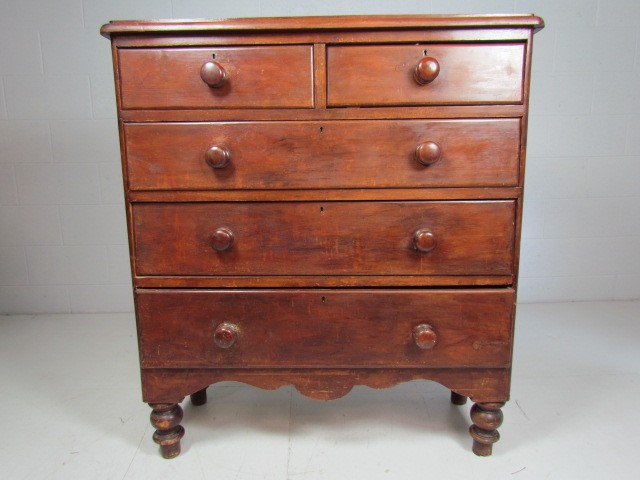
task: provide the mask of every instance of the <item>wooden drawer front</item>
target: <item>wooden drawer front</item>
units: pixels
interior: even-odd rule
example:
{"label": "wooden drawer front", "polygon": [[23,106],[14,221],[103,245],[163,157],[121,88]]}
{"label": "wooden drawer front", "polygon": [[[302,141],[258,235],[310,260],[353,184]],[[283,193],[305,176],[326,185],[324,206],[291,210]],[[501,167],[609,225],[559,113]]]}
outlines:
{"label": "wooden drawer front", "polygon": [[[141,275],[392,275],[503,275],[512,274],[515,208],[515,201],[450,201],[446,202],[282,202],[262,203],[244,202],[232,203],[140,203],[132,205],[136,263],[136,274]],[[415,235],[420,229],[422,233],[418,243],[431,251],[421,252],[414,247]],[[214,250],[226,247],[231,234],[234,242],[225,251]]]}
{"label": "wooden drawer front", "polygon": [[[123,109],[166,108],[313,108],[312,51],[311,46],[269,46],[265,47],[227,47],[154,49],[119,49],[120,85]],[[227,80],[222,86],[213,88],[208,86],[201,77],[202,64],[213,61],[214,54],[216,60],[227,72]]]}
{"label": "wooden drawer front", "polygon": [[[514,293],[511,289],[481,290],[265,290],[243,291],[137,290],[138,322],[142,366],[146,368],[273,367],[508,367],[510,363]],[[413,332],[415,327],[426,323],[435,334],[435,347],[421,350],[416,344]],[[222,337],[227,342],[223,347],[215,343],[221,329],[234,329],[236,334]]]}
{"label": "wooden drawer front", "polygon": [[[125,131],[130,189],[137,190],[182,189],[261,189],[474,186],[514,186],[518,183],[520,123],[518,119],[494,119],[490,120],[430,120],[295,122],[125,124]],[[209,149],[224,150],[230,158],[215,168],[206,161]],[[418,162],[415,150],[421,145],[428,145],[436,149],[426,163],[435,162],[428,165]]]}
{"label": "wooden drawer front", "polygon": [[[525,45],[519,44],[467,44],[336,46],[328,48],[328,106],[407,105],[438,105],[508,103],[521,103],[523,98],[523,72]],[[434,58],[439,63],[439,73],[431,83],[421,85],[414,78],[415,67],[424,56],[425,49],[428,57]]]}

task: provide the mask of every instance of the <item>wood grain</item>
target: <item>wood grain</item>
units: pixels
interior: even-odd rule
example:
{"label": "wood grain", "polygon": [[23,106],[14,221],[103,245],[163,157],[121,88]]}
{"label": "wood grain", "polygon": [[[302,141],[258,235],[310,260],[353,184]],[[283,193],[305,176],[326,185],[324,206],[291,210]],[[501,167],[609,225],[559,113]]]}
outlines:
{"label": "wood grain", "polygon": [[[516,204],[512,201],[487,201],[483,202],[320,202],[133,204],[133,218],[136,249],[136,274],[141,275],[364,275],[455,275],[503,275],[511,273],[513,258],[513,221]],[[420,228],[429,228],[437,239],[438,246],[428,254],[414,249],[414,232]],[[234,235],[233,247],[223,252],[216,252],[211,245],[213,233],[220,227],[228,228]]]}
{"label": "wood grain", "polygon": [[233,380],[272,390],[288,383],[308,397],[324,400],[342,397],[356,385],[383,388],[421,378],[439,382],[452,391],[452,401],[474,400],[471,433],[476,454],[489,455],[502,417],[500,408],[509,397],[516,278],[521,226],[532,37],[545,23],[534,15],[405,16],[405,15],[111,22],[100,30],[112,44],[130,250],[139,333],[143,398],[153,407],[154,438],[166,458],[180,453],[181,399],[190,394],[195,405],[204,403],[209,384]]}
{"label": "wood grain", "polygon": [[127,198],[131,203],[144,202],[177,202],[238,201],[259,201],[263,202],[286,201],[326,201],[403,200],[471,200],[514,199],[522,197],[522,187],[479,187],[457,188],[443,187],[439,188],[390,188],[382,189],[378,188],[358,189],[322,189],[232,190],[205,190],[187,191],[167,190],[145,191],[127,191]]}
{"label": "wood grain", "polygon": [[[348,46],[333,46],[327,48],[328,82],[327,102],[329,106],[430,105],[521,103],[525,47],[524,43],[509,44],[405,45]],[[436,58],[440,66],[439,74],[432,82],[425,85],[418,84],[414,78],[415,67],[425,55]]]}
{"label": "wood grain", "polygon": [[276,276],[246,276],[235,275],[213,276],[134,276],[133,283],[135,287],[144,288],[294,288],[327,288],[350,287],[462,287],[485,286],[511,286],[514,282],[513,275],[466,275],[334,275],[312,276],[298,275]]}
{"label": "wood grain", "polygon": [[[273,390],[286,385],[292,385],[305,396],[319,400],[328,400],[344,396],[356,385],[364,385],[376,389],[388,388],[407,381],[428,379],[435,381],[477,402],[506,402],[509,398],[509,387],[510,369],[446,368],[384,368],[336,369],[329,368],[313,369],[266,368],[252,369],[248,368],[172,369],[146,368],[141,369],[144,402],[180,402],[185,395],[214,383],[224,381],[237,381],[265,389]],[[375,392],[371,392],[371,398],[375,398]]]}
{"label": "wood grain", "polygon": [[315,109],[294,109],[290,108],[266,109],[262,108],[244,109],[217,109],[195,108],[186,110],[178,109],[156,109],[122,110],[119,115],[122,121],[145,123],[151,122],[228,121],[285,121],[294,119],[298,121],[327,120],[372,120],[395,119],[438,119],[509,118],[522,117],[527,109],[521,104],[500,104],[494,105],[419,106],[395,107],[368,107],[320,108],[317,104]]}
{"label": "wood grain", "polygon": [[[174,49],[123,49],[119,51],[121,101],[123,109],[163,108],[313,108],[312,46],[256,46],[245,47],[178,48]],[[219,88],[211,88],[202,80],[200,73],[202,66],[213,59],[224,67],[228,75],[226,82]]]}
{"label": "wood grain", "polygon": [[[379,121],[173,123],[125,124],[129,186],[132,190],[281,189],[314,188],[374,188],[450,186],[516,186],[518,181],[519,153],[519,119],[482,119],[478,120],[413,120]],[[436,142],[440,151],[439,161],[426,167],[415,159],[416,148],[426,142]],[[206,153],[212,148],[228,152],[231,158],[222,168],[212,169]]]}
{"label": "wood grain", "polygon": [[177,35],[187,32],[213,32],[240,31],[244,34],[263,31],[271,32],[286,31],[349,30],[368,30],[375,29],[394,30],[412,28],[443,28],[452,29],[473,27],[498,29],[502,28],[525,27],[531,29],[541,29],[544,25],[543,19],[532,15],[506,14],[504,15],[369,15],[335,16],[277,17],[270,17],[239,19],[200,20],[113,21],[101,27],[101,33],[106,36],[135,33],[161,33]]}
{"label": "wood grain", "polygon": [[[145,290],[138,292],[138,323],[143,368],[314,367],[509,367],[510,361],[514,293],[512,289],[492,290],[316,290],[205,291]],[[427,322],[437,335],[437,343],[428,351],[416,345],[413,335],[414,326]],[[219,327],[222,323],[237,325],[237,338],[221,347],[216,344]]]}
{"label": "wood grain", "polygon": [[480,42],[496,43],[501,42],[526,42],[532,29],[516,26],[496,29],[481,28],[441,29],[412,28],[391,30],[351,30],[347,29],[310,31],[256,32],[249,35],[238,32],[185,32],[172,34],[166,33],[125,33],[112,36],[112,44],[118,48],[210,46],[227,46],[323,44],[330,45],[343,44],[348,45],[363,44],[398,44]]}

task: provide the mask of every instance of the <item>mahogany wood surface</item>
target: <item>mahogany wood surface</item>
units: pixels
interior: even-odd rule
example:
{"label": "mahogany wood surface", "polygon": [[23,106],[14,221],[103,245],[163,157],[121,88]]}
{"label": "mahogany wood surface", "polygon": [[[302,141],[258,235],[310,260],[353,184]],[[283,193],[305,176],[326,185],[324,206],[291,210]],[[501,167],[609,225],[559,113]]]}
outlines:
{"label": "mahogany wood surface", "polygon": [[[520,119],[415,120],[303,122],[165,123],[125,124],[130,188],[136,190],[260,189],[422,187],[437,186],[516,186],[518,181]],[[415,149],[428,142],[434,143],[429,153],[424,146],[419,155]]]}
{"label": "mahogany wood surface", "polygon": [[473,439],[473,452],[479,456],[488,456],[492,454],[492,445],[499,440],[500,436],[497,428],[503,423],[503,415],[501,409],[505,402],[497,402],[495,403],[475,403],[471,409],[471,417],[473,424],[470,428],[470,433]]}
{"label": "mahogany wood surface", "polygon": [[473,451],[480,456],[490,455],[509,393],[526,150],[532,35],[545,24],[534,15],[362,16],[111,22],[100,30],[112,43],[130,251],[140,349],[143,399],[152,406],[153,437],[166,459],[178,455],[183,434],[181,402],[188,395],[195,405],[205,403],[207,386],[222,381],[239,381],[270,390],[289,383],[309,397],[324,400],[342,397],[358,384],[382,389],[410,380],[429,379],[447,386],[455,405],[471,399]]}
{"label": "mahogany wood surface", "polygon": [[144,32],[118,34],[112,37],[112,45],[118,48],[164,47],[229,46],[323,44],[327,45],[384,44],[452,43],[467,42],[471,43],[486,42],[492,43],[501,42],[527,42],[532,29],[524,27],[509,27],[493,29],[468,27],[457,29],[439,29],[419,28],[390,30],[322,30],[301,32],[293,30],[274,32],[254,32],[249,35],[233,31],[217,32],[197,31],[178,33],[151,34]]}
{"label": "mahogany wood surface", "polygon": [[243,190],[213,190],[179,191],[172,190],[156,191],[128,191],[128,197],[131,203],[148,202],[173,202],[177,203],[190,202],[225,201],[258,201],[262,202],[293,201],[340,201],[391,200],[495,200],[509,198],[519,198],[522,194],[522,187],[484,187],[450,188],[393,188],[382,189],[378,188],[342,189],[331,189]]}
{"label": "mahogany wood surface", "polygon": [[314,287],[322,288],[351,287],[445,287],[470,286],[509,286],[514,284],[514,275],[465,275],[322,275],[251,276],[243,275],[203,276],[160,275],[156,276],[134,276],[134,285],[139,288],[154,288],[158,287],[175,288],[284,288],[301,287],[305,288]]}
{"label": "mahogany wood surface", "polygon": [[[448,45],[431,44],[419,45],[333,46],[327,48],[328,106],[401,105],[511,103],[520,103],[522,99],[522,85],[525,44],[462,44]],[[426,55],[438,61],[439,71],[432,81],[421,84],[415,78],[416,67]]]}
{"label": "mahogany wood surface", "polygon": [[180,440],[184,436],[185,430],[180,424],[183,417],[183,411],[179,404],[173,403],[151,403],[152,411],[150,417],[151,425],[157,429],[153,435],[153,439],[160,447],[162,456],[167,459],[174,458],[180,454],[181,450]]}
{"label": "mahogany wood surface", "polygon": [[427,50],[423,52],[425,55],[416,65],[413,72],[414,80],[420,85],[424,85],[430,83],[436,79],[440,71],[440,65],[437,59],[430,56],[426,56]]}
{"label": "mahogany wood surface", "polygon": [[[181,49],[122,49],[119,54],[122,107],[126,109],[155,108],[191,108],[195,107],[226,108],[281,108],[286,107],[309,108],[313,107],[312,47],[301,46],[231,47]],[[228,78],[217,88],[210,87],[201,77],[202,66],[213,59],[226,70]]]}
{"label": "mahogany wood surface", "polygon": [[[210,61],[203,64],[200,71],[200,77],[210,88],[221,88],[227,82],[229,77],[226,69],[218,62],[214,61]],[[215,54],[212,54],[212,58],[215,58]]]}
{"label": "mahogany wood surface", "polygon": [[[139,293],[137,303],[142,367],[146,368],[309,367],[509,367],[514,293],[511,289],[479,290],[289,290],[219,291],[145,290]],[[431,332],[414,328],[429,323]]]}
{"label": "mahogany wood surface", "polygon": [[297,31],[311,32],[319,30],[338,30],[343,31],[381,29],[388,31],[411,28],[437,29],[453,29],[470,27],[492,29],[522,27],[533,29],[541,29],[544,25],[543,19],[533,15],[505,14],[492,15],[372,15],[326,16],[241,18],[208,20],[129,20],[113,21],[102,26],[101,33],[106,36],[127,33],[157,33],[179,35],[188,32],[208,32],[239,31],[243,33],[261,31]]}
{"label": "mahogany wood surface", "polygon": [[[514,201],[495,201],[473,202],[454,201],[450,202],[353,202],[190,203],[182,204],[160,203],[138,203],[133,205],[134,235],[136,250],[136,273],[140,275],[394,275],[472,275],[511,274],[513,266],[513,222],[515,207]],[[430,229],[438,244],[429,251],[419,251],[414,242],[416,229]],[[217,249],[215,232],[221,227],[233,233],[233,245],[227,249]]]}
{"label": "mahogany wood surface", "polygon": [[371,107],[361,108],[325,108],[299,109],[284,108],[272,109],[257,108],[237,109],[159,109],[121,110],[119,116],[122,121],[131,122],[174,122],[203,121],[272,121],[279,120],[286,121],[294,118],[298,121],[329,120],[347,120],[420,119],[441,119],[454,118],[458,119],[487,118],[521,118],[527,109],[521,104],[500,104],[498,105],[468,105],[442,106]]}
{"label": "mahogany wood surface", "polygon": [[442,150],[441,146],[437,143],[431,140],[425,142],[419,143],[414,152],[414,159],[419,163],[425,166],[430,166],[438,162],[442,159]]}
{"label": "mahogany wood surface", "polygon": [[438,334],[435,330],[434,327],[428,324],[419,324],[413,328],[413,338],[415,345],[419,348],[423,350],[430,350],[434,348],[438,342]]}
{"label": "mahogany wood surface", "polygon": [[509,387],[510,369],[494,368],[481,369],[477,368],[367,368],[354,369],[346,368],[338,369],[325,367],[316,369],[264,368],[255,369],[247,368],[208,368],[182,369],[141,368],[143,401],[148,402],[150,398],[160,399],[164,402],[181,402],[185,396],[194,391],[222,381],[237,381],[265,389],[273,390],[286,385],[293,385],[302,395],[319,400],[329,400],[339,398],[349,393],[355,385],[364,385],[371,388],[379,389],[388,388],[407,381],[428,379],[439,383],[469,398],[475,402],[503,402],[509,399]]}

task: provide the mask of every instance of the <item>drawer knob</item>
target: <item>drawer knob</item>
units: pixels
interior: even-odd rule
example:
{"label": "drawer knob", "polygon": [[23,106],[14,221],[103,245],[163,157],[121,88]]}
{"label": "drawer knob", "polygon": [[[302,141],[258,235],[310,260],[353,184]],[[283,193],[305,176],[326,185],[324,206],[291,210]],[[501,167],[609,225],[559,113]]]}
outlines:
{"label": "drawer knob", "polygon": [[432,349],[436,345],[437,341],[437,336],[431,325],[425,324],[421,324],[414,327],[413,332],[413,336],[415,344],[421,349],[426,350]]}
{"label": "drawer knob", "polygon": [[233,232],[229,229],[225,227],[222,227],[215,230],[212,237],[211,242],[212,246],[216,251],[221,252],[227,250],[231,248],[234,242],[234,236]]}
{"label": "drawer knob", "polygon": [[213,339],[214,337],[214,343],[219,347],[225,349],[229,348],[237,342],[240,333],[239,328],[235,324],[228,322],[223,322],[217,326],[214,332]]}
{"label": "drawer knob", "polygon": [[203,81],[210,87],[214,88],[218,88],[222,86],[226,83],[228,77],[226,71],[222,65],[214,61],[204,63],[201,68],[200,75]]}
{"label": "drawer knob", "polygon": [[418,229],[414,234],[413,242],[414,244],[414,248],[420,252],[427,253],[431,251],[436,247],[437,243],[436,237],[432,231],[428,229]]}
{"label": "drawer knob", "polygon": [[231,154],[229,150],[224,147],[214,145],[207,150],[205,154],[205,160],[212,168],[216,169],[220,169],[225,167],[229,162],[231,158]]}
{"label": "drawer knob", "polygon": [[437,60],[432,57],[426,56],[421,59],[416,66],[414,72],[414,79],[418,84],[423,85],[430,83],[435,80],[438,75],[440,71],[440,66]]}
{"label": "drawer knob", "polygon": [[439,161],[441,157],[441,150],[440,146],[436,143],[432,141],[428,141],[418,145],[415,150],[414,154],[414,158],[421,164],[427,166],[431,165]]}

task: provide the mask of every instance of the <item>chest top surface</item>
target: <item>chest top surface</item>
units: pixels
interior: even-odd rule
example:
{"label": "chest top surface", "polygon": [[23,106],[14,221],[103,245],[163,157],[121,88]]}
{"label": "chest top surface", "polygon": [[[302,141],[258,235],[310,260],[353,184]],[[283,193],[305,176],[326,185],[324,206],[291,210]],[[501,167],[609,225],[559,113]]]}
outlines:
{"label": "chest top surface", "polygon": [[101,28],[101,33],[106,36],[133,33],[159,33],[202,32],[243,31],[247,32],[272,31],[276,32],[314,30],[395,30],[419,28],[437,29],[442,28],[532,28],[537,30],[544,27],[544,20],[534,15],[517,15],[506,14],[502,15],[368,15],[334,16],[276,17],[258,17],[254,18],[173,20],[124,20],[112,21]]}

